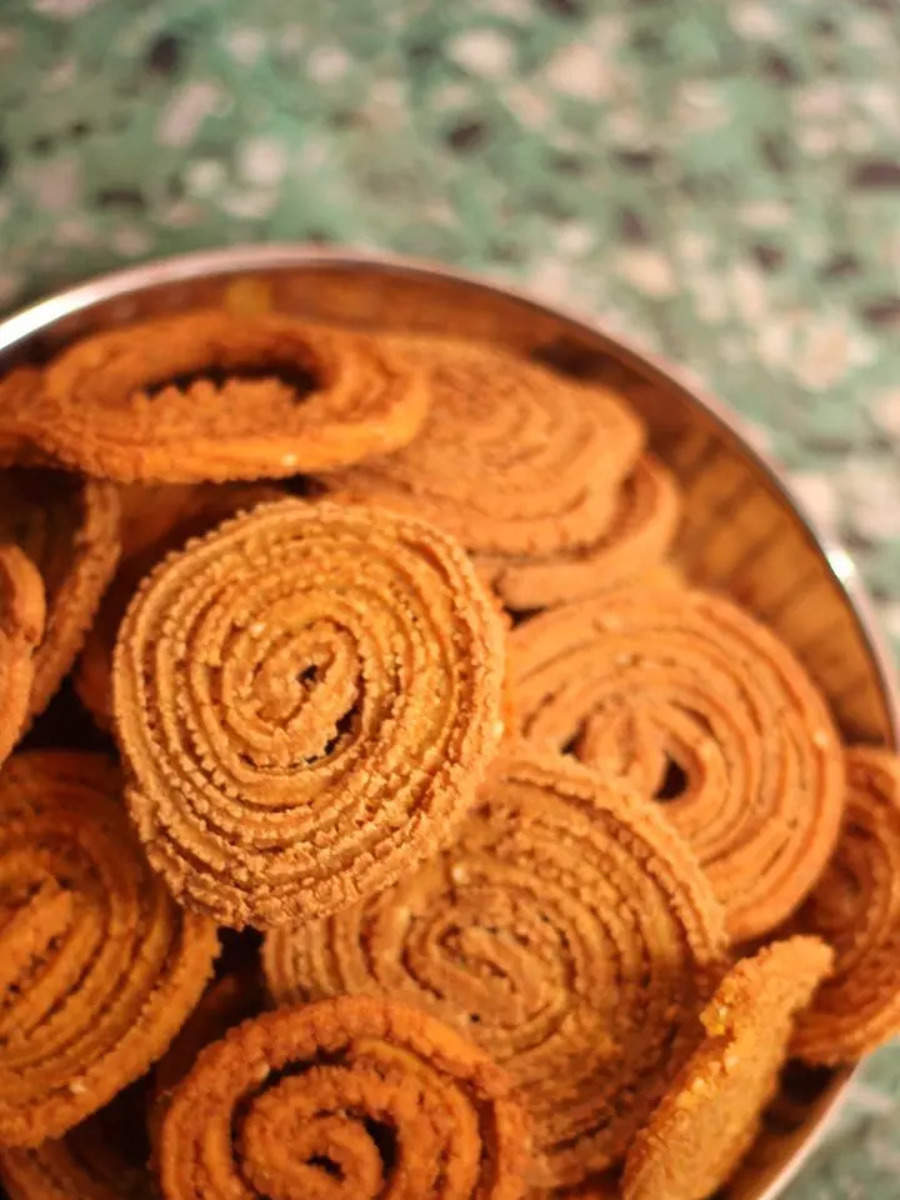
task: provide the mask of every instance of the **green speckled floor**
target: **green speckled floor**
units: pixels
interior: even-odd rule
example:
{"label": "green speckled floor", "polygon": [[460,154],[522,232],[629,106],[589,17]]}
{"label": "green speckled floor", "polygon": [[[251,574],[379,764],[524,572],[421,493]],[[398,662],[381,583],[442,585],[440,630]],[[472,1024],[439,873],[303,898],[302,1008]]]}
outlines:
{"label": "green speckled floor", "polygon": [[[46,0],[0,0],[0,311],[101,269],[197,247],[256,240],[309,239],[426,255],[524,282],[541,295],[582,306],[631,338],[685,364],[758,426],[759,436],[786,464],[799,494],[822,525],[842,538],[861,564],[896,643],[900,644],[900,8],[896,0],[653,0],[598,4],[581,0]],[[873,1060],[831,1142],[788,1193],[790,1200],[890,1200],[900,1196],[900,1048]]]}

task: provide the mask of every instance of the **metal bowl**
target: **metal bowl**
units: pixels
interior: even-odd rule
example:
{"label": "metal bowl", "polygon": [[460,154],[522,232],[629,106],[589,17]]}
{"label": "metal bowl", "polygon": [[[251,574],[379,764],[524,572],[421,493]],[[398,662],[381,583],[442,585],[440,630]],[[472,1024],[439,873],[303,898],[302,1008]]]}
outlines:
{"label": "metal bowl", "polygon": [[[428,264],[277,244],[194,254],[107,275],[58,294],[0,323],[0,373],[17,362],[43,361],[76,336],[141,318],[211,303],[246,309],[264,307],[366,328],[431,332],[491,340],[580,378],[609,382],[624,392],[647,423],[653,448],[678,475],[685,497],[685,516],[676,552],[692,580],[722,588],[770,624],[800,657],[827,697],[846,739],[900,745],[900,710],[889,657],[876,630],[869,603],[852,561],[841,548],[818,535],[780,479],[777,470],[742,437],[739,420],[661,363],[637,353],[586,320],[546,306],[513,291]],[[734,1200],[771,1200],[782,1191],[823,1133],[848,1084],[852,1071],[810,1071],[794,1065],[786,1070],[780,1094],[767,1113],[764,1130],[739,1175],[723,1194]]]}

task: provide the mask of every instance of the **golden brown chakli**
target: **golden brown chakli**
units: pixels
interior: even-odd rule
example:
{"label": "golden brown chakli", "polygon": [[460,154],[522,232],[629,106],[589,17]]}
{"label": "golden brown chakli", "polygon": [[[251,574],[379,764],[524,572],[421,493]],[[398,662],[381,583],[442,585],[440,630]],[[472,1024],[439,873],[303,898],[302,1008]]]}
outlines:
{"label": "golden brown chakli", "polygon": [[150,872],[131,831],[120,798],[119,771],[102,757],[76,752],[50,751],[14,755],[0,774],[0,1144],[35,1147],[46,1137],[58,1137],[111,1099],[118,1090],[139,1076],[165,1049],[204,988],[218,944],[213,924],[204,918],[178,910],[162,883]]}
{"label": "golden brown chakli", "polygon": [[690,851],[652,804],[605,785],[598,776],[575,763],[526,755],[499,760],[481,791],[479,808],[464,827],[457,844],[432,863],[367,902],[335,917],[268,934],[263,959],[271,992],[281,1002],[352,992],[382,993],[418,1006],[463,1030],[509,1070],[534,1124],[537,1159],[531,1182],[543,1185],[574,1183],[618,1160],[684,1056],[680,1028],[706,998],[710,972],[720,963],[723,940],[722,912]]}
{"label": "golden brown chakli", "polygon": [[644,795],[666,797],[666,815],[693,846],[726,909],[730,934],[737,941],[767,932],[791,913],[817,880],[836,842],[844,800],[844,777],[840,744],[825,702],[790,651],[765,628],[725,598],[692,589],[620,587],[586,601],[564,606],[523,623],[511,635],[511,660],[521,732],[537,746],[561,750],[572,744],[578,757],[606,774],[626,779]]}
{"label": "golden brown chakli", "polygon": [[414,512],[454,534],[468,550],[482,554],[540,556],[592,546],[616,517],[619,486],[638,460],[643,440],[640,424],[616,394],[573,382],[491,347],[424,339],[414,345],[426,372],[433,405],[418,437],[403,451],[324,478],[328,487]]}
{"label": "golden brown chakli", "polygon": [[43,635],[45,618],[44,590],[40,574],[23,552],[16,545],[4,544],[0,546],[0,696],[2,700],[2,714],[0,718],[0,765],[12,750],[26,719],[34,680],[35,651]]}
{"label": "golden brown chakli", "polygon": [[174,1089],[192,1068],[201,1050],[207,1045],[224,1037],[228,1030],[246,1020],[259,1014],[265,1006],[265,993],[260,971],[245,970],[226,973],[210,984],[163,1056],[153,1069],[153,1086],[147,1121],[151,1139],[157,1146],[162,1122]]}
{"label": "golden brown chakli", "polygon": [[34,677],[28,709],[31,718],[43,711],[69,670],[82,645],[105,588],[113,574],[119,554],[119,501],[116,486],[107,482],[85,479],[62,471],[20,468],[0,471],[0,542],[16,542],[38,569],[43,579],[46,602],[46,625],[34,658]]}
{"label": "golden brown chakli", "polygon": [[479,572],[509,608],[518,611],[546,607],[587,596],[627,579],[639,578],[662,561],[674,538],[680,514],[680,497],[673,477],[651,454],[644,454],[620,488],[611,520],[601,533],[588,544],[539,556],[477,554],[475,559]]}
{"label": "golden brown chakli", "polygon": [[823,936],[835,950],[835,970],[817,992],[813,1003],[799,1020],[792,1047],[795,1054],[811,1062],[833,1065],[856,1060],[900,1032],[900,758],[887,750],[858,745],[847,750],[847,804],[844,823],[835,853],[822,877],[794,922],[798,930]]}
{"label": "golden brown chakli", "polygon": [[704,1037],[629,1150],[622,1187],[623,1200],[705,1200],[731,1175],[757,1134],[763,1108],[776,1092],[779,1071],[785,1062],[794,1019],[809,1002],[814,990],[830,969],[834,955],[821,939],[797,937],[767,946],[754,957],[739,962],[725,978],[701,1015]]}
{"label": "golden brown chakli", "polygon": [[285,492],[270,485],[237,483],[218,485],[132,485],[122,488],[122,556],[115,574],[101,601],[95,620],[88,632],[73,677],[76,693],[101,729],[112,728],[112,661],[117,631],[127,607],[141,581],[168,552],[182,547],[190,538],[202,535],[226,518],[251,509],[260,503],[284,498]]}
{"label": "golden brown chakli", "polygon": [[[105,1111],[89,1118],[61,1138],[47,1140],[34,1149],[0,1149],[0,1180],[10,1200],[157,1200],[158,1193],[149,1170],[126,1153],[121,1145],[122,1129],[108,1127]],[[117,1099],[110,1108],[118,1106]]]}
{"label": "golden brown chakli", "polygon": [[285,500],[229,522],[163,563],[139,591],[120,629],[114,665],[115,725],[130,773],[128,804],[151,861],[181,899],[229,924],[280,924],[336,911],[392,882],[454,837],[503,733],[501,702],[506,662],[502,621],[463,552],[450,538],[420,521],[383,511]]}
{"label": "golden brown chakli", "polygon": [[371,454],[383,454],[407,443],[421,425],[429,403],[422,376],[400,346],[387,339],[312,325],[287,316],[237,314],[211,309],[155,319],[86,337],[58,356],[43,372],[39,391],[21,413],[11,410],[0,414],[0,445],[26,440],[85,472],[124,482],[151,480],[181,482],[282,476],[345,465]]}
{"label": "golden brown chakli", "polygon": [[26,435],[15,427],[28,415],[31,406],[40,389],[41,373],[38,368],[30,366],[19,366],[0,377],[0,468],[37,463],[47,460]]}
{"label": "golden brown chakli", "polygon": [[522,1113],[511,1098],[508,1077],[483,1052],[436,1019],[398,1003],[367,997],[343,997],[302,1008],[283,1009],[246,1022],[201,1053],[189,1076],[176,1088],[161,1131],[160,1180],[165,1200],[276,1197],[280,1200],[341,1200],[520,1200],[528,1138]]}

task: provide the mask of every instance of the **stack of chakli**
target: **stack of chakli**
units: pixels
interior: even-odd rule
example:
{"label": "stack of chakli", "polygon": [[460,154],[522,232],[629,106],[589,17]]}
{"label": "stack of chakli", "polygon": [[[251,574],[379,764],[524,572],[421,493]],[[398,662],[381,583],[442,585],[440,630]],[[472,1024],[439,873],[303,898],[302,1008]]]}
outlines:
{"label": "stack of chakli", "polygon": [[379,336],[226,305],[101,332],[0,380],[0,1175],[12,1200],[275,1197],[281,1200],[549,1200],[553,1197],[701,1200],[726,1185],[758,1135],[789,1058],[822,1068],[853,1061],[900,1029],[900,763],[886,748],[843,746],[824,700],[789,648],[730,598],[695,588],[668,557],[678,532],[679,489],[620,393],[574,380],[484,343]]}

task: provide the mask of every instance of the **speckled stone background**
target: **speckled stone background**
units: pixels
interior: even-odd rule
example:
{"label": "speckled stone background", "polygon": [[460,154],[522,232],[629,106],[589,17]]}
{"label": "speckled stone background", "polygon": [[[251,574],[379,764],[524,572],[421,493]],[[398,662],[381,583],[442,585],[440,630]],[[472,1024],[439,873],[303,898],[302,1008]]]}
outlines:
{"label": "speckled stone background", "polygon": [[[798,493],[824,528],[842,538],[862,567],[897,645],[900,634],[900,3],[889,0],[470,0],[0,0],[0,311],[99,270],[194,248],[257,240],[313,240],[432,256],[519,282],[600,316],[611,328],[686,365],[757,426],[759,439],[782,459]],[[788,1193],[790,1200],[893,1200],[900,1187],[900,1049],[874,1058],[829,1144]]]}

